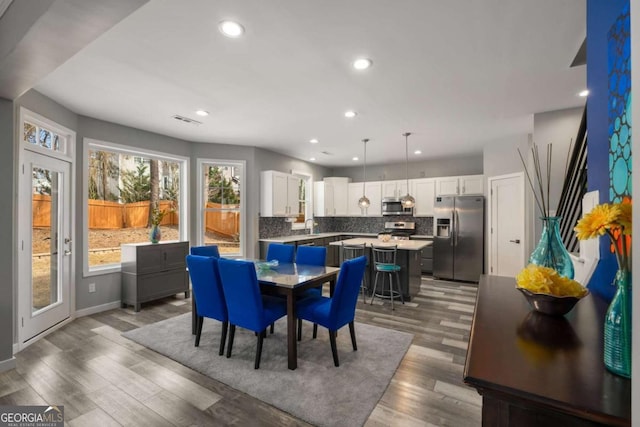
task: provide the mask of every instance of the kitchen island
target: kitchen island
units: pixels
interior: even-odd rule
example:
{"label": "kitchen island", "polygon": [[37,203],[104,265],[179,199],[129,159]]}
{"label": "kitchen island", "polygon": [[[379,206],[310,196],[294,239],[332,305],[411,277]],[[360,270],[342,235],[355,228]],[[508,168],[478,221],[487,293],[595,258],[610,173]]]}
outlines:
{"label": "kitchen island", "polygon": [[371,246],[380,247],[390,247],[397,246],[397,252],[396,263],[402,268],[399,273],[400,279],[400,287],[405,301],[409,301],[418,294],[420,289],[421,277],[421,253],[424,248],[432,245],[432,241],[418,240],[392,240],[387,242],[383,242],[377,238],[361,237],[339,241],[331,242],[330,246],[353,245],[365,245],[367,256],[369,260],[369,267],[367,273],[369,294],[373,289],[375,274],[371,251]]}

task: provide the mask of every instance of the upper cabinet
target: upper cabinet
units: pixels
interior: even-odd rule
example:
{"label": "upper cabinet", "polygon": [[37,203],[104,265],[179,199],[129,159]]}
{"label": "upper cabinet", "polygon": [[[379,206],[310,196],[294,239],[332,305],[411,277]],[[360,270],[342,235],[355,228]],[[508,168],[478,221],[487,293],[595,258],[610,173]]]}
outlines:
{"label": "upper cabinet", "polygon": [[407,194],[407,180],[395,180],[393,181],[382,181],[382,198],[399,198]]}
{"label": "upper cabinet", "polygon": [[350,178],[336,177],[329,177],[314,183],[314,216],[348,216],[348,190]]}
{"label": "upper cabinet", "polygon": [[[348,206],[347,208],[349,216],[381,216],[382,182],[368,182],[364,184],[360,182],[361,183],[349,183],[348,188]],[[358,204],[359,199],[363,196],[363,188],[365,194],[370,201],[370,207],[362,209]]]}
{"label": "upper cabinet", "polygon": [[422,178],[420,179],[415,179],[410,181],[411,189],[411,195],[415,198],[416,202],[414,209],[414,216],[434,216],[434,207],[436,188],[436,179],[430,178]]}
{"label": "upper cabinet", "polygon": [[292,175],[276,171],[269,170],[261,172],[261,181],[260,208],[261,216],[266,217],[289,216],[296,216],[298,213],[298,195],[300,178]]}
{"label": "upper cabinet", "polygon": [[436,178],[436,195],[479,195],[484,194],[484,175],[468,175],[466,176],[460,176]]}

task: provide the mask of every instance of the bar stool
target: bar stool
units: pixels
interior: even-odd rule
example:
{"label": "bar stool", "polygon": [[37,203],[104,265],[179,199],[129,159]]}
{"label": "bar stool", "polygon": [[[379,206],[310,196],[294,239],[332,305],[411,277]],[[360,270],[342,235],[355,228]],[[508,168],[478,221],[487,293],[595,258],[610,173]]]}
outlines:
{"label": "bar stool", "polygon": [[[340,255],[340,266],[345,261],[363,256],[367,257],[366,256],[365,244],[359,245],[346,245],[342,243]],[[361,288],[363,299],[363,303],[366,303],[366,292],[368,288],[367,283],[367,279],[366,268],[365,273],[362,280],[361,284]],[[367,260],[367,266],[368,264],[368,258]]]}
{"label": "bar stool", "polygon": [[[385,298],[390,297],[391,301],[392,310],[394,310],[394,297],[400,296],[403,305],[404,299],[400,287],[399,272],[402,268],[396,264],[397,246],[387,247],[377,247],[373,246],[372,251],[374,266],[376,273],[371,301],[372,305],[375,297]],[[384,294],[384,279],[386,275],[389,279],[389,295]],[[382,288],[378,294],[378,278],[381,272],[383,274],[382,283]],[[394,275],[395,277],[395,290],[394,287]]]}

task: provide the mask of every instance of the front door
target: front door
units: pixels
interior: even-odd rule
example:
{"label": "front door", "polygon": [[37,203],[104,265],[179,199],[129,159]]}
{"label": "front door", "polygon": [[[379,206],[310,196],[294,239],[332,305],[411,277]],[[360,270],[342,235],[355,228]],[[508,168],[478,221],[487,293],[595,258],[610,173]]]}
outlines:
{"label": "front door", "polygon": [[69,162],[42,154],[23,149],[23,160],[20,166],[19,188],[20,194],[19,212],[20,224],[18,244],[19,256],[19,311],[18,326],[20,345],[24,344],[46,330],[70,317],[71,239],[71,166]]}
{"label": "front door", "polygon": [[524,238],[525,228],[524,205],[524,176],[520,173],[488,178],[490,188],[490,264],[489,272],[493,275],[514,277],[525,265],[525,245]]}

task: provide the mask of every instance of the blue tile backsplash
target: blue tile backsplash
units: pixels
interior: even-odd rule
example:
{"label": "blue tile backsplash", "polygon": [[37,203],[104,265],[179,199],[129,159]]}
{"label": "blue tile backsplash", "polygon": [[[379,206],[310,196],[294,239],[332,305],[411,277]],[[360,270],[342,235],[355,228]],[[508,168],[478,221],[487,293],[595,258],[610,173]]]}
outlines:
{"label": "blue tile backsplash", "polygon": [[[358,233],[378,233],[384,231],[384,223],[394,221],[412,221],[416,223],[416,234],[423,235],[433,235],[433,217],[416,217],[396,216],[387,216],[383,217],[316,217],[315,220],[318,225],[313,229],[315,233],[333,232]],[[259,217],[259,238],[262,239],[306,234],[306,230],[291,230],[291,222],[286,222],[285,218],[277,217]]]}

